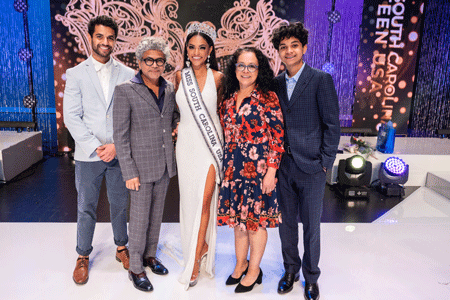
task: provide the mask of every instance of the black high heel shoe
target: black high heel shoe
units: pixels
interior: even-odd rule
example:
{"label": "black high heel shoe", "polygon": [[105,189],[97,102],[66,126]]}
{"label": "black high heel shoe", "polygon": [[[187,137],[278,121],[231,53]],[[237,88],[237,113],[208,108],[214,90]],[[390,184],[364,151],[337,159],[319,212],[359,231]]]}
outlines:
{"label": "black high heel shoe", "polygon": [[249,286],[245,286],[240,283],[237,286],[235,290],[235,293],[243,293],[251,291],[256,283],[259,284],[263,283],[262,282],[262,279],[263,273],[261,269],[260,268],[260,272],[257,278],[253,284]]}
{"label": "black high heel shoe", "polygon": [[234,285],[239,283],[243,276],[247,274],[249,265],[249,260],[248,263],[247,267],[244,272],[243,272],[239,278],[234,278],[233,279],[232,274],[231,274],[226,281],[226,285]]}

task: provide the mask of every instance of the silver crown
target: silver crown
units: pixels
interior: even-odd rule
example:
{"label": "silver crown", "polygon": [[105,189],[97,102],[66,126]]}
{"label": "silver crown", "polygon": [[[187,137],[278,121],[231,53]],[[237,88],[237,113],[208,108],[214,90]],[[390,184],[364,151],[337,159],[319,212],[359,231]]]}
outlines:
{"label": "silver crown", "polygon": [[217,35],[215,29],[211,26],[205,23],[194,23],[190,25],[187,30],[187,35],[189,35],[192,33],[196,32],[200,32],[205,34],[211,38],[214,43],[216,41]]}

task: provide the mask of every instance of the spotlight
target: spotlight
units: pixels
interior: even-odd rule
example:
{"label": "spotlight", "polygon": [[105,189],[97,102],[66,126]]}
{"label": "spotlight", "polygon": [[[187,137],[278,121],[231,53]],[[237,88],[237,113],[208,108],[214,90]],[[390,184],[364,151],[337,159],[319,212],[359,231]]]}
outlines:
{"label": "spotlight", "polygon": [[379,192],[387,196],[404,196],[405,194],[404,188],[402,185],[406,183],[408,179],[409,173],[409,166],[401,159],[397,157],[389,157],[381,164],[378,175],[379,183],[376,187]]}
{"label": "spotlight", "polygon": [[346,198],[369,198],[370,195],[369,190],[367,187],[370,184],[372,171],[372,163],[366,160],[360,155],[355,155],[351,157],[346,159],[340,159],[338,167],[337,190]]}

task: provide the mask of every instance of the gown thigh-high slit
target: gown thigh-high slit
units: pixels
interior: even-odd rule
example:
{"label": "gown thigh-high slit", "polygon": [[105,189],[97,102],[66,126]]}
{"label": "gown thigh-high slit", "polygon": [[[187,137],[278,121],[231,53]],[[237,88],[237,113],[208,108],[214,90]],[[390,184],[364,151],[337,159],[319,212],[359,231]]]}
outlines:
{"label": "gown thigh-high slit", "polygon": [[[195,256],[202,213],[206,181],[210,166],[214,166],[216,173],[215,177],[218,178],[218,171],[213,157],[200,131],[188,105],[182,84],[181,82],[176,95],[176,99],[180,112],[180,122],[178,126],[178,134],[176,146],[177,170],[179,183],[180,201],[180,218],[181,240],[184,265],[184,269],[178,278],[181,283],[188,285],[191,278],[195,260]],[[205,241],[208,245],[208,253],[204,270],[209,278],[214,276],[217,211],[217,202],[219,187],[216,181],[211,201],[209,218]],[[217,112],[217,92],[212,70],[208,69],[205,85],[201,94],[210,116],[216,128],[220,138],[222,139],[222,130]]]}

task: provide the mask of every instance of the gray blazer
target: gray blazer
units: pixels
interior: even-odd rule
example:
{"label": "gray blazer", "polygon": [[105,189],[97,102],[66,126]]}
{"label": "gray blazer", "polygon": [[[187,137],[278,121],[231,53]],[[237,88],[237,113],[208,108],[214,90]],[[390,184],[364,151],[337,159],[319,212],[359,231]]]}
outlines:
{"label": "gray blazer", "polygon": [[179,117],[178,111],[176,107],[174,88],[173,84],[168,82],[165,89],[164,104],[162,111],[160,111],[154,98],[147,88],[138,76],[117,86],[114,93],[113,121],[115,145],[124,181],[137,177],[144,183],[155,182],[163,176],[166,166],[170,177],[176,176],[176,166],[174,148],[172,140],[172,129],[176,127]]}
{"label": "gray blazer", "polygon": [[[112,112],[113,100],[107,106],[102,88],[93,63],[93,57],[89,58],[75,67],[71,68],[66,71],[66,82],[63,103],[63,112],[65,124],[75,141],[75,150],[74,159],[80,161],[101,161],[95,151],[97,147],[106,144],[114,143],[113,136]],[[113,98],[114,89],[116,85],[132,78],[136,74],[134,70],[114,60],[113,59],[112,72],[110,78],[108,97]]]}

